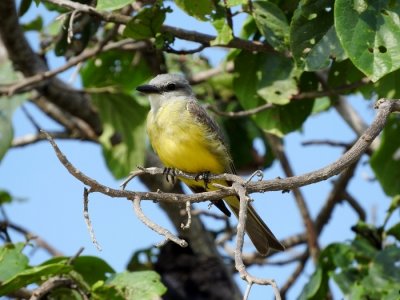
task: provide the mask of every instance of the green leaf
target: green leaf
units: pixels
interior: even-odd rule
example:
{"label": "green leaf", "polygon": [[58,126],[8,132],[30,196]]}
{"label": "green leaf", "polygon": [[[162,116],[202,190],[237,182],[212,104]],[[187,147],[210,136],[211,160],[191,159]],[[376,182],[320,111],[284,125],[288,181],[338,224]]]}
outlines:
{"label": "green leaf", "polygon": [[331,106],[331,101],[329,97],[323,97],[319,98],[316,98],[312,109],[312,114],[317,114],[321,112],[327,111]]}
{"label": "green leaf", "polygon": [[297,73],[291,60],[279,55],[274,55],[254,54],[246,52],[242,52],[235,58],[235,69],[238,76],[235,77],[234,84],[235,91],[243,106],[246,108],[258,102],[260,98],[269,103],[280,104],[286,104],[290,102],[290,98],[298,92],[296,80]]}
{"label": "green leaf", "polygon": [[123,7],[136,1],[134,0],[97,0],[97,2],[96,9],[101,10],[115,10]]}
{"label": "green leaf", "polygon": [[43,20],[41,16],[37,16],[36,18],[32,20],[28,23],[24,24],[22,24],[22,29],[23,27],[24,31],[38,31],[42,30],[43,26]]}
{"label": "green leaf", "polygon": [[12,197],[8,192],[4,190],[0,190],[0,205],[7,203],[10,203],[12,201]]}
{"label": "green leaf", "polygon": [[176,0],[174,3],[189,15],[194,17],[202,21],[207,21],[207,17],[211,14],[214,7],[213,2],[209,0],[198,0],[194,1],[190,0]]}
{"label": "green leaf", "polygon": [[279,7],[273,3],[268,1],[254,1],[253,4],[253,8],[252,13],[258,28],[267,41],[272,47],[278,51],[288,50],[289,44],[289,26],[285,15]]}
{"label": "green leaf", "polygon": [[215,21],[213,21],[213,24],[218,33],[217,37],[213,40],[210,43],[211,46],[221,45],[225,45],[227,44],[234,38],[233,35],[232,29],[231,29],[226,21],[227,20],[223,18]]}
{"label": "green leaf", "polygon": [[104,281],[98,281],[92,286],[91,293],[91,299],[96,300],[105,300],[103,299],[112,300],[126,300],[122,292],[121,292],[114,287],[115,286],[106,285]]}
{"label": "green leaf", "polygon": [[[281,136],[299,128],[310,114],[313,107],[313,100],[293,101],[289,102],[289,97],[297,92],[297,86],[295,92],[296,72],[290,60],[277,55],[272,55],[254,54],[246,52],[241,52],[235,59],[235,67],[236,75],[234,79],[234,89],[240,103],[246,110],[258,107],[265,104],[266,102],[282,104],[289,103],[284,105],[277,105],[267,110],[257,113],[253,117],[258,126],[265,131]],[[300,78],[300,84],[305,86],[304,90],[308,89],[308,81],[312,82],[313,87],[315,81],[308,78],[310,75],[303,74]]]}
{"label": "green leaf", "polygon": [[104,156],[108,167],[116,178],[121,178],[125,177],[134,169],[139,165],[143,165],[145,156],[146,143],[145,142],[145,121],[148,109],[142,106],[131,96],[124,94],[111,94],[104,93],[92,95],[92,100],[98,110],[103,123],[103,132],[99,140],[102,144]]}
{"label": "green leaf", "polygon": [[16,244],[6,244],[0,248],[0,282],[5,281],[12,277],[16,274],[28,268],[28,258],[21,252],[24,247],[24,243],[18,243]]}
{"label": "green leaf", "polygon": [[368,274],[363,278],[362,283],[366,290],[366,294],[371,296],[373,300],[374,299],[381,299],[383,295],[387,294],[389,290],[390,291],[399,287],[400,277],[400,268],[396,264],[400,259],[400,249],[394,245],[386,248],[379,252],[374,259],[370,265]]}
{"label": "green leaf", "polygon": [[400,222],[396,224],[387,230],[387,234],[390,235],[394,236],[399,242],[400,240]]}
{"label": "green leaf", "polygon": [[111,274],[115,273],[115,272],[108,263],[101,259],[97,257],[91,256],[79,256],[74,260],[73,265],[74,270],[83,276],[84,280],[90,285],[92,285],[98,281],[105,281],[109,276]]}
{"label": "green leaf", "polygon": [[382,134],[381,144],[371,157],[370,162],[371,166],[374,171],[377,178],[386,194],[392,196],[400,194],[400,138],[399,140],[400,132],[400,117],[396,115],[392,115],[389,119]]}
{"label": "green leaf", "polygon": [[227,7],[231,7],[239,5],[246,5],[248,2],[248,0],[226,0],[226,3]]}
{"label": "green leaf", "polygon": [[315,300],[324,299],[326,295],[328,288],[328,282],[327,277],[322,268],[318,266],[316,270],[311,277],[309,281],[304,287],[298,299],[301,300]]}
{"label": "green leaf", "polygon": [[378,80],[387,74],[400,68],[400,54],[398,50],[400,42],[400,32],[399,28],[400,24],[400,1],[376,0],[356,0],[352,1],[344,0],[336,0],[334,10],[336,30],[341,43],[347,54],[354,64],[359,69],[374,81]]}
{"label": "green leaf", "polygon": [[[26,94],[20,94],[10,97],[0,97],[0,161],[4,156],[9,148],[11,144],[13,137],[12,117],[14,112],[26,99]],[[13,69],[11,62],[8,60],[0,65],[0,83],[5,84],[11,83],[19,79],[21,77]]]}
{"label": "green leaf", "polygon": [[32,1],[33,0],[22,0],[20,3],[19,10],[18,8],[18,13],[19,17],[22,17],[29,9],[31,5]]}
{"label": "green leaf", "polygon": [[347,268],[343,268],[345,269],[340,272],[330,274],[334,280],[344,294],[346,295],[350,294],[352,290],[354,287],[355,282],[360,281],[362,278],[360,271],[355,268],[350,267],[352,266],[347,266]]}
{"label": "green leaf", "polygon": [[138,272],[126,272],[120,273],[113,275],[108,281],[107,279],[106,285],[112,286],[116,289],[123,295],[125,300],[152,300],[158,298],[166,292],[166,287],[160,282],[160,276],[156,272],[152,271],[140,271]]}
{"label": "green leaf", "polygon": [[84,88],[93,88],[95,92],[96,88],[102,88],[109,87],[111,92],[121,92],[129,94],[136,93],[135,88],[147,80],[152,76],[151,70],[144,59],[140,59],[140,53],[120,51],[108,51],[97,56],[97,58],[88,61],[81,71]]}
{"label": "green leaf", "polygon": [[166,16],[166,9],[161,8],[157,5],[150,7],[144,8],[135,16],[129,21],[124,30],[123,35],[130,37],[134,39],[147,39],[155,36],[159,32],[164,21]]}
{"label": "green leaf", "polygon": [[257,86],[257,94],[267,102],[281,105],[289,103],[292,96],[298,93],[296,78],[300,75],[299,71],[295,69],[293,61],[281,56],[267,55],[261,66],[265,70],[262,74]]}
{"label": "green leaf", "polygon": [[47,278],[55,275],[66,274],[72,270],[72,266],[67,265],[63,264],[50,264],[29,268],[21,271],[10,278],[4,281],[0,285],[0,295],[6,295],[13,291],[21,288],[33,283],[37,283],[43,280],[43,278]]}
{"label": "green leaf", "polygon": [[[338,88],[356,83],[366,77],[361,71],[356,68],[352,62],[348,59],[345,60],[340,62],[334,62],[329,70],[328,79],[328,85],[333,89]],[[342,91],[341,94],[349,94],[354,93],[357,91],[365,92],[364,97],[368,98],[372,97],[370,91],[366,90],[366,86],[362,86],[358,88],[350,89],[346,91]]]}
{"label": "green leaf", "polygon": [[303,68],[308,71],[313,71],[323,69],[329,66],[333,58],[340,60],[344,59],[344,53],[336,34],[335,28],[333,25],[333,10],[334,0],[302,0],[294,13],[291,24],[290,33],[290,43],[294,59],[299,67]]}
{"label": "green leaf", "polygon": [[75,17],[73,21],[75,30],[74,31],[70,41],[68,39],[70,24],[71,15],[68,14],[64,21],[64,25],[60,28],[61,30],[60,35],[58,36],[54,51],[57,56],[62,56],[71,57],[76,55],[80,53],[84,50],[91,40],[94,35],[95,35],[100,24],[99,20],[89,15],[79,15]]}
{"label": "green leaf", "polygon": [[104,156],[108,166],[116,178],[121,178],[125,176],[138,165],[142,165],[144,161],[146,143],[145,142],[145,128],[144,123],[147,113],[147,107],[140,105],[138,99],[132,96],[135,92],[134,88],[141,84],[151,76],[151,72],[144,59],[133,59],[140,53],[117,51],[109,51],[88,62],[81,72],[84,86],[93,90],[100,89],[106,89],[110,91],[109,93],[94,93],[92,96],[93,102],[99,111],[103,124],[103,133],[100,139],[103,149]]}
{"label": "green leaf", "polygon": [[375,82],[371,88],[372,92],[375,93],[377,98],[381,98],[398,99],[400,98],[400,70],[398,70],[384,76],[384,77]]}

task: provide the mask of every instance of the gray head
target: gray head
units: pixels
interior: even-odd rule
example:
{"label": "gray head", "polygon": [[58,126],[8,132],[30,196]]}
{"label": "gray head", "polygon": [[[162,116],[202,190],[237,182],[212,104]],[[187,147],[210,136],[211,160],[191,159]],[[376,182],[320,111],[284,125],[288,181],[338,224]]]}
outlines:
{"label": "gray head", "polygon": [[157,111],[164,101],[169,101],[183,98],[188,100],[195,97],[188,81],[182,76],[178,74],[160,74],[153,78],[148,84],[139,86],[135,89],[141,92],[148,95],[150,102],[152,111]]}

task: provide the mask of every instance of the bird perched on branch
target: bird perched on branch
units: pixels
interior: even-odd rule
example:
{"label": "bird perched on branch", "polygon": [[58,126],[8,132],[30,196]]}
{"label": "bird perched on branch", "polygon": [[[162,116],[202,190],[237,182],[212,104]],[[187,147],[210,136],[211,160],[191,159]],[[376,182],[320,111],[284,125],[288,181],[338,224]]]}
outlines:
{"label": "bird perched on branch", "polygon": [[[190,85],[184,77],[176,74],[161,74],[152,79],[149,84],[138,86],[137,90],[147,95],[152,106],[147,118],[147,129],[151,144],[165,167],[180,170],[184,172],[199,174],[208,174],[235,173],[235,169],[227,146],[223,139],[219,126],[208,114],[204,108],[198,103]],[[247,214],[246,231],[258,251],[262,255],[267,255],[271,248],[279,251],[284,250],[284,246],[279,242],[251,205],[249,204]],[[193,180],[180,178],[194,193],[219,189],[212,184],[228,185],[227,181],[213,180],[209,183],[205,180]],[[234,214],[238,217],[240,204],[238,196],[229,196],[224,199]],[[226,214],[231,215],[223,201],[219,200],[214,202],[219,209]]]}

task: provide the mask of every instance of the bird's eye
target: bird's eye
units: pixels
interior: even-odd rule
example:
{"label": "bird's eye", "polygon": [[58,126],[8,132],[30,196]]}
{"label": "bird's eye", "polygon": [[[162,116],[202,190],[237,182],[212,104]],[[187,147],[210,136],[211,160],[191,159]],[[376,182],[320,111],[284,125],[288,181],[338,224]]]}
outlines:
{"label": "bird's eye", "polygon": [[168,91],[172,91],[176,90],[176,84],[174,83],[169,83],[166,87],[166,88]]}

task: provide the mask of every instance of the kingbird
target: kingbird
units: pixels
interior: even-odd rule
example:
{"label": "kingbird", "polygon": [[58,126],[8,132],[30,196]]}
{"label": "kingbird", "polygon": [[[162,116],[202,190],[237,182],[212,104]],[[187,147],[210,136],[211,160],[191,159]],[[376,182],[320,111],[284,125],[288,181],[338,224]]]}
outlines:
{"label": "kingbird", "polygon": [[[151,107],[147,117],[147,131],[153,148],[166,168],[179,169],[184,172],[198,174],[208,174],[236,173],[228,148],[218,125],[198,102],[189,83],[183,76],[176,74],[160,74],[151,80],[148,84],[137,87],[138,91],[148,95]],[[246,231],[257,250],[262,255],[267,255],[271,248],[279,251],[284,250],[284,246],[279,242],[251,205],[249,204],[247,214]],[[215,183],[229,185],[226,181],[219,180],[208,183],[204,180],[192,180],[177,177],[182,181],[194,192],[201,192],[219,189],[212,184]],[[238,196],[229,196],[224,199],[234,214],[238,217],[240,204]],[[230,212],[221,200],[214,202],[221,211],[230,217]]]}

